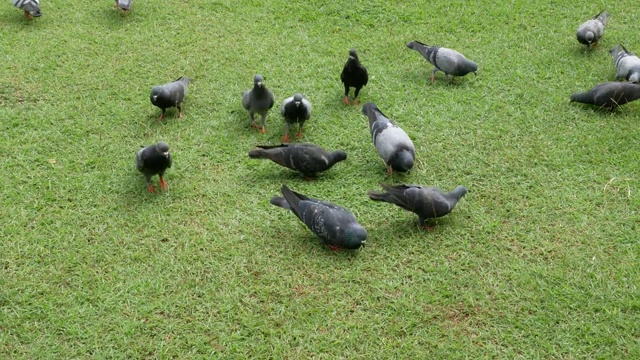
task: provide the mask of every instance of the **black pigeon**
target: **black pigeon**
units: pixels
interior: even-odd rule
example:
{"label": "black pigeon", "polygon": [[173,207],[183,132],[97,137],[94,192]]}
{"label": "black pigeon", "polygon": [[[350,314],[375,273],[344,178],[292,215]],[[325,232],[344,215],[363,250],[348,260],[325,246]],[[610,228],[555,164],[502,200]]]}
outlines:
{"label": "black pigeon", "polygon": [[452,76],[464,76],[469,73],[473,73],[477,75],[477,64],[455,50],[443,47],[432,46],[416,41],[407,43],[407,47],[417,51],[429,62],[434,66],[431,76],[432,83],[435,82],[435,73],[438,71],[443,71],[448,78]]}
{"label": "black pigeon", "polygon": [[316,145],[308,143],[302,143],[300,144],[284,144],[273,146],[258,146],[258,149],[251,150],[249,153],[249,158],[266,158],[280,165],[296,171],[306,178],[311,178],[317,173],[327,170],[340,161],[344,160],[348,157],[345,152],[340,150],[331,152],[327,152],[322,148]]}
{"label": "black pigeon", "polygon": [[362,111],[369,119],[370,130],[374,146],[387,167],[387,173],[391,174],[394,171],[404,172],[408,171],[413,167],[415,158],[415,147],[408,135],[392,121],[383,114],[373,102],[369,102],[364,105]]}
{"label": "black pigeon", "polygon": [[[254,86],[252,89],[248,90],[243,93],[242,102],[243,107],[249,112],[252,127],[260,129],[262,133],[266,133],[266,118],[268,111],[274,106],[274,97],[271,91],[264,86],[263,79],[261,75],[258,74],[254,76]],[[255,115],[257,112],[261,117],[261,122],[262,128],[258,127],[255,121]]]}
{"label": "black pigeon", "polygon": [[281,108],[281,114],[284,118],[285,122],[285,133],[282,138],[282,142],[285,143],[289,141],[289,129],[291,124],[298,124],[298,133],[295,135],[300,139],[302,136],[302,131],[304,123],[311,117],[311,103],[300,94],[298,93],[293,96],[285,99]]}
{"label": "black pigeon", "polygon": [[341,73],[341,81],[343,82],[345,90],[344,103],[350,106],[349,93],[350,87],[354,87],[355,89],[353,104],[357,106],[359,103],[358,96],[360,91],[363,86],[367,85],[368,81],[368,74],[367,70],[360,62],[355,49],[350,49],[349,53],[349,57]]}
{"label": "black pigeon", "polygon": [[366,229],[359,224],[353,214],[346,209],[330,202],[314,199],[290,190],[286,185],[283,185],[281,190],[284,197],[273,197],[270,201],[271,204],[290,210],[315,234],[329,247],[333,250],[346,249],[354,250],[359,248],[366,243],[367,233]]}
{"label": "black pigeon", "polygon": [[597,106],[611,111],[617,107],[640,98],[640,84],[621,82],[605,82],[597,85],[588,91],[575,93],[571,94],[570,98],[570,102],[578,102]]}
{"label": "black pigeon", "polygon": [[169,147],[167,143],[161,141],[156,144],[145,147],[136,153],[136,167],[145,177],[149,192],[155,192],[155,190],[151,184],[151,177],[158,174],[160,178],[160,185],[162,189],[167,189],[167,184],[164,179],[163,176],[167,168],[170,168],[172,164],[172,159],[169,151]]}
{"label": "black pigeon", "polygon": [[379,192],[369,191],[368,193],[370,198],[375,201],[381,201],[394,204],[406,210],[413,212],[418,215],[419,225],[424,226],[425,219],[435,218],[445,216],[451,212],[460,198],[464,196],[467,192],[467,188],[463,186],[458,186],[452,191],[447,194],[436,188],[413,185],[401,185],[393,186],[381,184],[385,192]]}
{"label": "black pigeon", "polygon": [[163,110],[159,120],[163,119],[167,108],[173,107],[177,107],[179,114],[179,118],[183,118],[182,109],[182,103],[188,90],[188,86],[191,80],[189,77],[183,76],[174,81],[163,85],[153,87],[151,92],[150,99],[152,104]]}

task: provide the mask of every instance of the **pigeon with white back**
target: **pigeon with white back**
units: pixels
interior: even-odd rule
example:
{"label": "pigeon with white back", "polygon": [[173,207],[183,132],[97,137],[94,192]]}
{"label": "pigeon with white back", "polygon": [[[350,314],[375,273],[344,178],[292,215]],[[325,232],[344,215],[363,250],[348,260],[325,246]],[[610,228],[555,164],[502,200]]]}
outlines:
{"label": "pigeon with white back", "polygon": [[633,83],[640,83],[640,58],[626,49],[623,45],[619,44],[610,51],[610,53],[613,58],[616,74],[615,79],[617,80],[624,79]]}
{"label": "pigeon with white back", "polygon": [[353,214],[345,208],[330,202],[311,198],[291,190],[284,184],[281,189],[283,197],[274,197],[270,200],[270,204],[290,210],[317,236],[330,248],[335,251],[342,249],[356,250],[366,243],[367,233],[366,229],[359,224]]}
{"label": "pigeon with white back", "polygon": [[378,153],[384,162],[387,168],[387,173],[391,174],[394,171],[407,172],[413,167],[415,158],[415,147],[411,140],[404,130],[399,127],[382,113],[378,107],[372,101],[363,106],[362,111],[369,119],[369,125],[373,143]]}
{"label": "pigeon with white back", "polygon": [[24,14],[27,19],[31,19],[34,17],[38,17],[43,16],[39,6],[40,0],[12,0],[13,5],[18,8],[24,11]]}
{"label": "pigeon with white back", "polygon": [[347,156],[345,152],[341,150],[329,152],[319,146],[308,143],[302,143],[300,144],[284,144],[273,146],[257,146],[257,149],[251,150],[248,154],[250,158],[263,158],[268,159],[284,167],[297,171],[304,177],[309,179],[313,178],[315,174],[329,169],[338,162],[345,160]]}
{"label": "pigeon with white back", "polygon": [[[244,92],[242,98],[242,105],[249,113],[252,127],[259,129],[262,133],[266,133],[266,118],[268,111],[274,106],[274,97],[272,92],[264,85],[262,76],[258,74],[254,76],[254,84],[253,88]],[[256,124],[255,117],[256,112],[261,116],[261,128]]]}
{"label": "pigeon with white back", "polygon": [[152,89],[150,97],[151,103],[161,109],[162,113],[159,120],[163,120],[167,108],[176,107],[178,110],[180,120],[183,116],[182,111],[182,105],[184,98],[188,91],[188,86],[191,80],[188,76],[182,76],[174,81],[163,85],[155,86]]}
{"label": "pigeon with white back", "polygon": [[351,87],[355,88],[353,104],[357,106],[359,103],[358,96],[362,87],[367,85],[368,81],[368,71],[360,62],[356,50],[352,48],[349,52],[349,56],[347,61],[345,64],[341,73],[341,80],[344,86],[345,92],[343,102],[350,106],[349,93]]}
{"label": "pigeon with white back", "polygon": [[468,59],[463,55],[457,51],[448,48],[428,45],[418,41],[413,41],[406,44],[408,48],[418,51],[424,58],[434,66],[431,75],[431,79],[432,83],[435,82],[435,75],[437,71],[442,71],[448,79],[453,76],[464,76],[471,72],[477,75],[477,65],[475,62]]}
{"label": "pigeon with white back", "polygon": [[284,143],[288,142],[289,138],[289,130],[291,124],[298,124],[298,133],[295,135],[300,139],[302,136],[302,131],[304,123],[311,117],[311,103],[306,99],[300,93],[296,93],[295,95],[284,100],[281,110],[281,114],[284,118],[285,126],[285,133],[283,136],[281,141]]}
{"label": "pigeon with white back", "polygon": [[151,179],[154,175],[158,175],[160,179],[160,185],[162,189],[167,189],[167,184],[164,178],[164,174],[167,169],[171,167],[172,163],[172,159],[169,150],[169,145],[165,142],[161,141],[156,144],[145,147],[140,150],[136,153],[136,167],[145,177],[149,193],[150,192],[155,192],[155,190],[151,183]]}
{"label": "pigeon with white back", "polygon": [[463,186],[457,186],[453,191],[446,193],[437,188],[415,185],[401,185],[393,186],[381,184],[385,192],[379,192],[369,191],[368,194],[371,200],[391,203],[418,215],[418,221],[421,226],[425,226],[424,221],[428,219],[441,217],[447,215],[453,210],[459,199],[467,193],[467,188]]}
{"label": "pigeon with white back", "polygon": [[131,8],[133,0],[115,0],[115,7],[124,11],[125,12],[129,12]]}
{"label": "pigeon with white back", "polygon": [[598,45],[598,41],[600,40],[604,33],[607,22],[611,15],[603,9],[600,13],[580,25],[576,33],[577,39],[580,43],[588,46],[589,47]]}
{"label": "pigeon with white back", "polygon": [[570,102],[576,102],[593,105],[603,108],[610,111],[629,102],[634,101],[640,98],[640,84],[636,84],[627,82],[605,82],[597,85],[591,89],[585,92],[578,92],[570,95]]}

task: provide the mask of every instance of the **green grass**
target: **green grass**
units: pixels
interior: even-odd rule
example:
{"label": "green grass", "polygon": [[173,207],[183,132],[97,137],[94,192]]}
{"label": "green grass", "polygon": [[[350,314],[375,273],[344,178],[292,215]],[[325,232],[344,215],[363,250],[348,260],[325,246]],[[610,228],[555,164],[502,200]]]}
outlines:
{"label": "green grass", "polygon": [[[574,39],[577,26],[606,5],[515,2],[500,7],[489,1],[424,3],[357,0],[343,3],[267,1],[136,1],[129,16],[117,14],[109,0],[70,5],[62,0],[42,1],[44,17],[28,22],[7,1],[0,11],[0,135],[0,217],[0,357],[5,358],[395,358],[418,359],[455,358],[640,358],[639,223],[640,189],[638,102],[608,113],[568,103],[569,94],[614,78],[613,64],[607,51],[621,41],[630,51],[640,51],[639,26],[633,11],[637,3],[624,0],[605,6],[613,16],[599,48],[588,52]],[[278,143],[284,129],[276,108],[269,114],[265,136],[250,128],[248,116],[239,103],[241,92],[251,86],[254,73],[263,74],[279,105],[284,98],[301,91],[313,102],[314,114],[306,126],[305,140],[348,152],[348,159],[310,183],[268,161],[250,160],[246,154],[255,144]],[[357,108],[342,105],[339,75],[350,47],[356,47],[371,76],[360,100],[373,101],[410,134],[417,148],[417,165],[410,174],[388,176],[370,141],[367,121]],[[283,182],[299,192],[347,206],[370,233],[367,245],[362,251],[333,253],[291,214],[268,204]],[[437,221],[436,231],[426,232],[415,227],[415,216],[389,204],[373,203],[365,194],[380,183],[414,183],[450,189],[461,183],[470,189],[451,215]],[[415,39],[456,49],[479,63],[479,73],[448,83],[440,73],[434,85],[428,82],[431,67],[404,43]],[[169,142],[175,165],[165,174],[171,191],[150,195],[134,165],[135,150],[159,140]],[[149,103],[150,88],[182,75],[194,78],[184,104],[185,119],[177,120],[172,109],[163,123],[155,121],[161,112]]]}

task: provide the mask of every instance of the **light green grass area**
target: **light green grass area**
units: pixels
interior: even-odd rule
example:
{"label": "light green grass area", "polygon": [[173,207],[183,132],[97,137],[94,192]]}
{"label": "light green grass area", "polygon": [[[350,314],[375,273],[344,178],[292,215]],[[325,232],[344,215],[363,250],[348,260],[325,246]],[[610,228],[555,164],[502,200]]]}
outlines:
{"label": "light green grass area", "polygon": [[[0,358],[292,358],[433,359],[465,358],[640,359],[640,169],[640,101],[608,113],[569,102],[569,94],[613,79],[615,72],[608,50],[621,42],[631,51],[640,52],[637,2],[626,0],[606,3],[457,1],[427,2],[377,0],[337,2],[191,0],[135,1],[130,15],[118,14],[111,1],[41,0],[44,16],[29,22],[6,0],[0,10],[0,169]],[[347,152],[348,158],[311,182],[266,160],[250,160],[246,153],[257,144],[278,144],[285,128],[278,111],[282,100],[299,91],[313,103],[313,116],[305,125],[304,140]],[[357,107],[343,105],[339,75],[350,47],[356,48],[371,77],[361,93],[361,102],[372,101],[407,131],[416,146],[417,162],[411,173],[388,176],[371,143],[367,119]],[[370,234],[365,248],[355,252],[331,252],[291,213],[269,205],[283,183],[302,193],[348,207]],[[418,229],[415,215],[392,205],[370,201],[365,191],[379,189],[378,183],[431,185],[450,190],[461,184],[470,189],[450,216],[437,220],[434,232]],[[412,40],[454,48],[479,64],[478,76],[469,75],[450,84],[440,72],[434,85],[429,80],[431,65],[404,44]],[[169,143],[175,164],[166,174],[169,191],[149,195],[134,160],[136,150],[160,140]],[[258,72],[277,98],[264,135],[252,129],[239,100]],[[150,89],[183,75],[194,79],[184,103],[184,119],[178,120],[174,108],[160,124],[160,111],[149,102]],[[599,47],[589,52],[575,40],[575,29],[605,7],[613,15]]]}

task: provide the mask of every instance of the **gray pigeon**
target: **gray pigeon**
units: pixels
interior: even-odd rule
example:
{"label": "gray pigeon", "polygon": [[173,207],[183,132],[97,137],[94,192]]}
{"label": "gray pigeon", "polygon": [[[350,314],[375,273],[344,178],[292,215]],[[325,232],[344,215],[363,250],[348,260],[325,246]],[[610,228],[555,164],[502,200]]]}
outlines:
{"label": "gray pigeon", "polygon": [[640,83],[640,58],[626,49],[623,45],[619,44],[609,52],[613,58],[616,71],[615,79],[617,80],[624,79],[633,83]]}
{"label": "gray pigeon", "polygon": [[328,152],[322,148],[313,144],[303,143],[301,144],[284,144],[273,146],[258,146],[258,149],[252,150],[248,153],[250,158],[266,158],[280,165],[299,172],[304,178],[311,178],[317,173],[327,170],[337,163],[347,158],[346,152],[340,150],[331,152]]}
{"label": "gray pigeon", "polygon": [[613,110],[617,107],[640,98],[640,85],[638,84],[623,82],[605,82],[597,85],[588,91],[571,94],[570,98],[570,102],[578,102],[597,106],[609,110]]}
{"label": "gray pigeon", "polygon": [[598,42],[603,35],[607,22],[611,15],[604,10],[603,10],[591,19],[587,21],[580,25],[576,33],[577,39],[580,43],[588,46],[589,47],[593,46],[597,46]]}
{"label": "gray pigeon", "polygon": [[290,190],[286,185],[283,185],[281,190],[284,197],[273,197],[270,201],[271,204],[290,210],[316,235],[329,247],[333,250],[346,249],[354,250],[359,248],[366,243],[367,233],[366,229],[359,224],[353,214],[346,209],[330,202],[314,199]]}
{"label": "gray pigeon", "polygon": [[41,12],[39,4],[39,0],[12,0],[13,5],[20,9],[24,11],[24,14],[27,19],[31,19],[34,17],[38,17],[42,16],[42,12]]}
{"label": "gray pigeon", "polygon": [[387,173],[391,174],[393,170],[403,172],[409,171],[413,167],[415,158],[415,147],[408,135],[392,121],[383,114],[373,102],[369,102],[364,105],[362,111],[369,119],[370,130],[375,148],[387,167]]}
{"label": "gray pigeon", "polygon": [[[251,89],[244,92],[242,98],[242,105],[249,113],[252,127],[260,129],[263,134],[267,131],[265,126],[267,113],[274,106],[274,97],[271,91],[264,86],[262,76],[258,74],[254,76],[254,87]],[[257,112],[261,117],[262,126],[261,128],[257,126],[254,116]]]}
{"label": "gray pigeon", "polygon": [[367,85],[368,81],[368,71],[360,62],[356,50],[352,48],[349,52],[349,56],[347,61],[345,64],[341,73],[341,80],[344,86],[345,92],[343,102],[348,105],[351,105],[348,95],[351,87],[355,87],[353,103],[356,107],[359,103],[358,96],[362,87]]}
{"label": "gray pigeon", "polygon": [[368,191],[369,196],[372,200],[386,202],[394,204],[406,210],[413,212],[418,215],[419,225],[425,226],[424,221],[427,219],[445,216],[451,212],[461,197],[467,193],[467,188],[463,186],[458,186],[451,192],[445,193],[436,188],[416,185],[401,185],[393,186],[381,184],[385,192],[380,192]]}
{"label": "gray pigeon", "polygon": [[170,168],[172,164],[172,159],[169,151],[169,147],[167,143],[161,141],[156,144],[145,147],[136,153],[136,167],[145,177],[149,192],[155,192],[155,190],[151,184],[151,177],[158,174],[160,179],[160,184],[163,189],[167,189],[167,185],[163,176],[167,168]]}
{"label": "gray pigeon", "polygon": [[130,11],[132,4],[133,0],[115,0],[115,7],[125,11],[126,12]]}
{"label": "gray pigeon", "polygon": [[427,45],[418,41],[412,41],[405,45],[409,48],[420,52],[425,59],[431,63],[434,67],[432,71],[431,78],[432,83],[435,82],[435,73],[442,70],[449,79],[452,76],[464,76],[472,72],[477,76],[477,64],[456,51],[448,48]]}
{"label": "gray pigeon", "polygon": [[152,104],[163,110],[159,120],[163,119],[167,108],[173,107],[177,107],[179,114],[178,118],[183,118],[182,109],[182,103],[188,91],[188,86],[191,80],[188,76],[183,76],[174,81],[163,85],[153,87],[151,92],[150,99]]}
{"label": "gray pigeon", "polygon": [[285,99],[281,108],[281,114],[284,118],[285,122],[285,133],[282,138],[282,142],[285,143],[289,141],[289,129],[291,124],[298,123],[298,133],[295,135],[300,139],[302,136],[302,129],[305,121],[309,119],[311,115],[311,103],[299,93],[298,93],[293,96]]}

